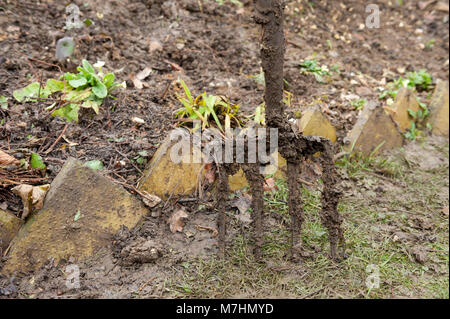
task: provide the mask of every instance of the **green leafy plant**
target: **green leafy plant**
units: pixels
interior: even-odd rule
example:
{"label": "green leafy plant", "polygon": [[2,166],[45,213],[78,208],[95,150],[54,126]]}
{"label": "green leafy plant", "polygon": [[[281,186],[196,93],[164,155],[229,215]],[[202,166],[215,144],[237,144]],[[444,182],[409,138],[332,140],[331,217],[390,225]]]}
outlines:
{"label": "green leafy plant", "polygon": [[84,164],[85,167],[89,167],[91,169],[95,171],[100,170],[102,170],[104,167],[103,163],[99,160],[92,160],[85,163]]}
{"label": "green leafy plant", "polygon": [[418,72],[414,71],[407,74],[408,82],[408,87],[414,90],[427,91],[431,86],[433,81],[432,78],[431,74],[430,74],[423,69]]}
{"label": "green leafy plant", "polygon": [[13,92],[13,96],[18,102],[31,101],[38,101],[41,97],[45,99],[54,94],[58,93],[60,94],[58,102],[53,103],[48,109],[57,108],[52,112],[52,116],[58,116],[63,118],[69,122],[78,122],[78,115],[80,108],[93,109],[95,113],[99,114],[99,107],[103,104],[104,98],[111,97],[111,92],[117,87],[126,87],[125,82],[119,83],[115,82],[115,76],[112,72],[104,75],[102,71],[103,61],[94,65],[98,69],[97,73],[94,68],[87,60],[82,60],[82,66],[77,67],[78,73],[65,73],[61,80],[49,79],[44,87],[38,82],[35,82],[22,89]]}
{"label": "green leafy plant", "polygon": [[429,117],[430,112],[426,104],[421,102],[418,97],[417,101],[420,107],[418,111],[413,111],[412,109],[408,109],[408,113],[411,117],[413,119],[412,123],[411,128],[405,135],[408,139],[412,140],[416,140],[420,136],[422,135],[424,129],[432,130],[432,126],[430,123],[426,123],[426,119]]}
{"label": "green leafy plant", "polygon": [[137,162],[140,165],[146,164],[145,163],[148,157],[149,156],[147,151],[140,151],[137,156],[136,156],[132,159]]}
{"label": "green leafy plant", "polygon": [[406,75],[406,79],[400,77],[393,81],[388,83],[383,91],[379,94],[379,99],[384,99],[389,97],[395,99],[397,95],[399,90],[404,87],[410,89],[414,91],[428,91],[431,87],[433,81],[431,75],[423,69],[419,71],[410,72]]}
{"label": "green leafy plant", "polygon": [[421,136],[422,132],[419,130],[418,130],[414,121],[411,121],[411,128],[406,132],[405,137],[410,140],[414,141],[415,140],[420,136]]}
{"label": "green leafy plant", "polygon": [[329,71],[327,66],[325,65],[320,66],[317,61],[317,60],[313,59],[311,60],[306,60],[301,63],[300,62],[301,71],[302,73],[307,74],[309,73],[314,75],[316,79],[316,81],[320,83],[324,83],[325,82],[323,78],[323,76],[332,74]]}
{"label": "green leafy plant", "polygon": [[4,109],[4,110],[8,109],[8,98],[7,98],[4,96],[0,96],[0,108]]}
{"label": "green leafy plant", "polygon": [[30,163],[32,168],[35,169],[45,170],[46,169],[46,165],[44,164],[42,159],[40,155],[36,153],[32,153]]}
{"label": "green leafy plant", "polygon": [[354,100],[349,103],[354,107],[355,107],[355,109],[359,110],[363,109],[367,102],[367,100],[363,99],[357,99],[359,100]]}
{"label": "green leafy plant", "polygon": [[435,39],[430,39],[432,40],[427,41],[425,45],[425,49],[430,50],[432,50],[434,46],[436,41]]}
{"label": "green leafy plant", "polygon": [[[219,129],[224,133],[224,128],[218,116],[224,116],[225,129],[231,128],[231,119],[240,127],[241,123],[238,117],[239,104],[231,104],[226,97],[220,96],[208,95],[206,92],[194,98],[191,93],[191,92],[183,80],[179,78],[179,82],[183,88],[185,95],[184,97],[178,96],[179,101],[183,104],[183,107],[176,112],[176,116],[180,121],[181,124],[188,122],[192,122],[192,120],[200,120],[202,130],[211,126],[211,120],[213,119]],[[198,130],[201,126],[197,125],[192,130]],[[188,118],[188,121],[183,120]]]}

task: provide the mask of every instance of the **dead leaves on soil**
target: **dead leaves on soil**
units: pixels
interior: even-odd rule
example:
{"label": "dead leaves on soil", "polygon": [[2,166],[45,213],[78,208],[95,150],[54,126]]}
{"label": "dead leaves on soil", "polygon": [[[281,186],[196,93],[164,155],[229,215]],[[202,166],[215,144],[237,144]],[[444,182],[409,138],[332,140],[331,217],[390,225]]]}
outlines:
{"label": "dead leaves on soil", "polygon": [[43,207],[43,203],[46,195],[50,187],[50,185],[33,186],[25,184],[23,184],[13,188],[12,191],[15,194],[21,197],[24,207],[22,215],[23,221],[31,212],[35,210],[39,210]]}
{"label": "dead leaves on soil", "polygon": [[20,163],[17,159],[0,150],[0,166],[17,165],[21,164]]}
{"label": "dead leaves on soil", "polygon": [[168,220],[169,225],[171,233],[182,232],[183,230],[184,224],[185,226],[184,220],[188,218],[188,217],[187,213],[183,210],[181,209],[176,211],[172,214]]}
{"label": "dead leaves on soil", "polygon": [[129,76],[134,85],[137,89],[141,89],[144,87],[149,87],[148,83],[142,82],[144,80],[151,74],[152,70],[151,68],[147,67],[146,67],[136,75],[133,74],[133,73]]}
{"label": "dead leaves on soil", "polygon": [[156,207],[162,200],[157,196],[144,191],[143,193],[142,191],[142,199],[144,203],[147,207],[152,208]]}

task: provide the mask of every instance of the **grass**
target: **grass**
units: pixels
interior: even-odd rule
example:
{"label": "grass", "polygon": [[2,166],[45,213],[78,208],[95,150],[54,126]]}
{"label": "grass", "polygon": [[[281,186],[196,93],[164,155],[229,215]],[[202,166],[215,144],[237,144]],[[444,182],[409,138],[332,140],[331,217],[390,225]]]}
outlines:
{"label": "grass", "polygon": [[[265,244],[263,248],[265,264],[256,262],[251,255],[252,240],[249,230],[244,228],[231,242],[226,260],[218,260],[215,255],[205,259],[198,258],[184,265],[172,268],[173,274],[165,283],[167,296],[182,298],[383,298],[449,298],[449,259],[448,255],[449,239],[449,219],[439,211],[448,204],[448,166],[426,172],[401,164],[401,160],[389,161],[381,158],[356,156],[340,160],[339,166],[354,182],[375,179],[374,187],[381,183],[387,183],[386,178],[392,179],[391,188],[380,196],[369,190],[359,189],[357,195],[343,198],[339,207],[344,219],[347,258],[342,263],[335,263],[328,258],[329,247],[327,233],[320,223],[320,193],[316,190],[302,189],[306,218],[302,232],[303,247],[313,255],[298,265],[288,261],[289,217],[287,211],[287,188],[285,182],[277,180],[278,192],[265,195],[266,211],[272,218],[266,220]],[[367,270],[368,265],[375,265],[379,269],[380,287],[369,289],[366,285],[366,280],[370,274]],[[416,261],[412,252],[412,247],[419,247],[427,251],[426,262],[422,265]],[[432,224],[432,229],[428,230],[414,226],[415,218],[424,218]],[[414,236],[419,240],[395,240],[394,236],[398,231]],[[448,159],[448,145],[438,148]],[[383,179],[377,179],[375,174],[383,174]],[[233,227],[239,227],[235,219]],[[402,187],[393,185],[402,182]]]}

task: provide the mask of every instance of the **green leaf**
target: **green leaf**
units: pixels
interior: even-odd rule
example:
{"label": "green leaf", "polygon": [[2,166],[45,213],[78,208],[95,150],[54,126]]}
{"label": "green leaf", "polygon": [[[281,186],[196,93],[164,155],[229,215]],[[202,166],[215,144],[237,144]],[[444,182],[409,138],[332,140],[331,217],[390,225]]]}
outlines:
{"label": "green leaf", "polygon": [[37,98],[40,91],[40,97],[48,97],[51,93],[43,87],[40,87],[40,83],[38,82],[33,82],[24,88],[19,90],[15,90],[13,93],[14,98],[19,102],[24,102],[22,101],[27,100],[30,98]]}
{"label": "green leaf", "polygon": [[91,160],[93,161],[89,161],[84,164],[85,167],[89,167],[91,169],[95,171],[100,170],[102,170],[104,167],[103,163],[101,161],[97,160]]}
{"label": "green leaf", "polygon": [[70,86],[72,86],[74,88],[78,88],[87,84],[87,82],[86,78],[82,77],[75,79],[69,81]]}
{"label": "green leaf", "polygon": [[67,81],[73,80],[78,78],[79,76],[79,75],[71,73],[67,72],[69,73],[65,73],[64,76],[64,77],[66,80]]}
{"label": "green leaf", "polygon": [[88,18],[86,18],[83,22],[88,28],[90,26],[94,23]]}
{"label": "green leaf", "polygon": [[70,103],[64,107],[56,110],[50,115],[54,116],[58,116],[61,117],[65,119],[69,122],[74,122],[72,121],[78,122],[78,113],[80,106],[78,103]]}
{"label": "green leaf", "polygon": [[8,98],[7,98],[4,96],[0,96],[0,106],[1,108],[6,110],[7,108],[8,110]]}
{"label": "green leaf", "polygon": [[91,100],[87,100],[86,102],[85,100],[81,106],[81,107],[86,108],[92,108],[95,112],[97,115],[99,112],[99,107],[101,104],[102,103],[97,101]]}
{"label": "green leaf", "polygon": [[408,110],[407,110],[409,115],[414,119],[418,118],[417,117],[417,113],[412,110],[408,108]]}
{"label": "green leaf", "polygon": [[179,81],[183,88],[187,97],[188,97],[190,103],[193,104],[193,99],[191,93],[189,89],[183,80],[180,77]]}
{"label": "green leaf", "polygon": [[87,60],[83,59],[82,62],[82,63],[84,70],[92,74],[95,74],[95,71],[93,67]]}
{"label": "green leaf", "polygon": [[48,79],[46,83],[45,90],[46,90],[52,94],[59,91],[63,92],[65,88],[65,84],[64,81],[60,81],[52,79]]}
{"label": "green leaf", "polygon": [[74,221],[76,222],[77,221],[81,218],[81,212],[82,211],[78,210],[74,217]]}
{"label": "green leaf", "polygon": [[104,167],[103,163],[99,160],[91,160],[93,161],[89,161],[84,164],[85,167],[88,167],[93,170],[102,170]]}
{"label": "green leaf", "polygon": [[34,169],[39,169],[43,170],[47,168],[46,167],[42,160],[41,156],[40,155],[36,153],[32,153],[31,158],[31,167]]}
{"label": "green leaf", "polygon": [[98,81],[97,82],[96,84],[92,89],[93,92],[97,97],[102,99],[106,97],[108,92],[106,86],[102,82]]}
{"label": "green leaf", "polygon": [[81,91],[73,90],[68,91],[64,96],[64,100],[69,101],[75,101],[77,102],[82,101],[90,97],[92,92],[91,93],[92,89],[90,88],[88,88]]}
{"label": "green leaf", "polygon": [[56,45],[56,58],[61,61],[69,57],[73,54],[75,47],[75,43],[72,37],[66,37],[59,39]]}
{"label": "green leaf", "polygon": [[115,75],[113,73],[109,73],[104,76],[104,83],[109,90],[112,86],[113,86],[115,78]]}

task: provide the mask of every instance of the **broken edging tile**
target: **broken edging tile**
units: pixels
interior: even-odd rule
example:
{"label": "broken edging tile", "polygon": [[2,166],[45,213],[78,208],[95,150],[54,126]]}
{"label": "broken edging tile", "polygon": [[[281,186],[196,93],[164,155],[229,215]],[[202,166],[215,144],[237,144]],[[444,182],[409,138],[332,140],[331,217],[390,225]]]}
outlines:
{"label": "broken edging tile", "polygon": [[140,201],[136,199],[124,189],[84,165],[71,157],[66,163],[51,185],[42,209],[31,216],[12,242],[8,258],[2,270],[3,273],[9,274],[16,271],[25,271],[36,270],[51,260],[57,263],[62,259],[80,261],[92,256],[99,248],[107,246],[111,243],[112,236],[123,226],[131,228],[138,224],[148,211]]}

